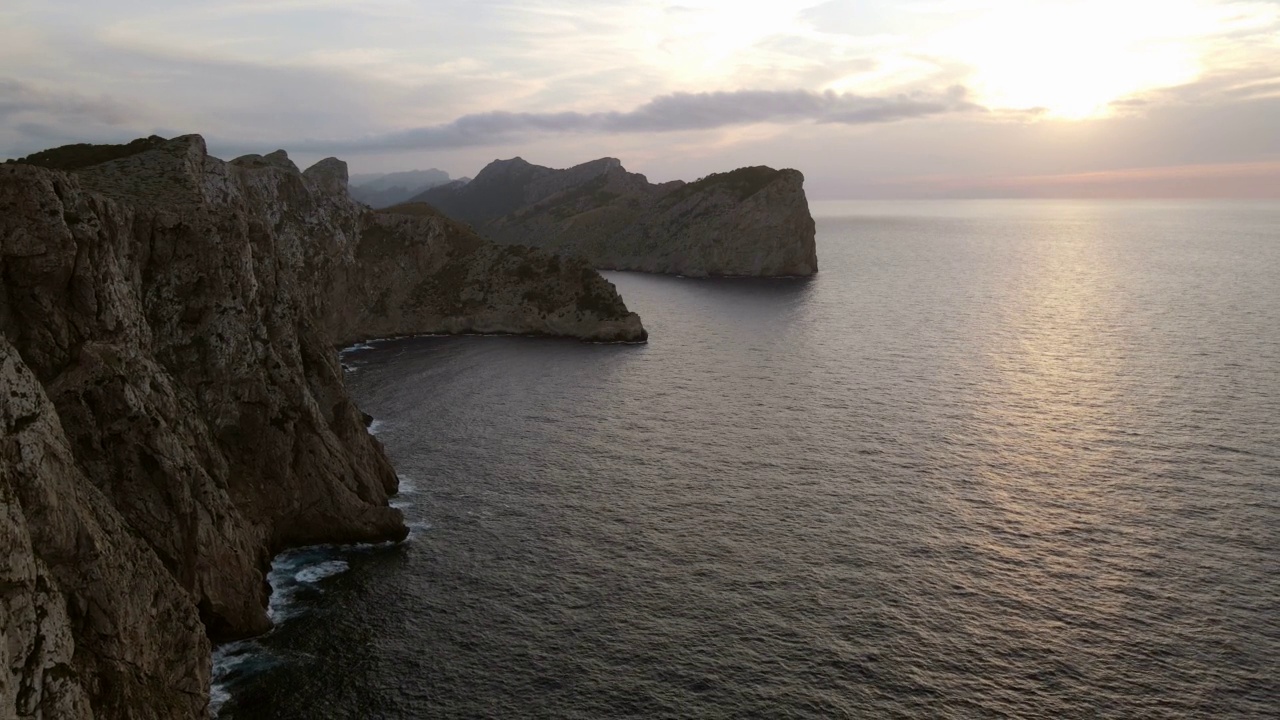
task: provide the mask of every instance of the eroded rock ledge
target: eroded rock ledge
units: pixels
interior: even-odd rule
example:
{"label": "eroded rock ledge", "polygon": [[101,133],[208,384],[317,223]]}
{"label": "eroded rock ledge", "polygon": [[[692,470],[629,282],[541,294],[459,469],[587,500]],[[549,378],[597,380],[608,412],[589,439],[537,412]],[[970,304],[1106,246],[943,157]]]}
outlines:
{"label": "eroded rock ledge", "polygon": [[398,485],[395,472],[346,392],[333,346],[365,337],[463,331],[564,335],[598,341],[642,341],[645,331],[606,281],[588,267],[526,248],[494,247],[454,222],[418,208],[375,214],[347,197],[345,164],[331,158],[301,173],[282,151],[225,162],[208,156],[201,137],[153,138],[93,156],[94,166],[80,166],[73,151],[44,153],[63,170],[16,163],[0,165],[0,604],[0,717],[201,718],[208,703],[209,642],[267,630],[265,571],[274,552],[312,542],[394,541],[406,535],[401,514],[386,504]]}

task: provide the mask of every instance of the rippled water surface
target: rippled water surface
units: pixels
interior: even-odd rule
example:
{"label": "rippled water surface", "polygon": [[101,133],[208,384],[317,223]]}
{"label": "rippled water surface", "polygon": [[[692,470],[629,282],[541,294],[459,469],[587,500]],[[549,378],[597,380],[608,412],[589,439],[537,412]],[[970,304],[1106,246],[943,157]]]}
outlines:
{"label": "rippled water surface", "polygon": [[350,385],[407,483],[397,500],[415,530],[408,542],[388,548],[310,550],[287,557],[275,574],[291,608],[273,635],[218,651],[223,718],[629,717],[1277,717],[1280,705],[1280,205],[969,202],[850,204],[817,207],[821,274],[810,281],[695,280],[631,274],[609,275],[652,333],[648,346],[606,346],[530,338],[421,338],[347,352]]}

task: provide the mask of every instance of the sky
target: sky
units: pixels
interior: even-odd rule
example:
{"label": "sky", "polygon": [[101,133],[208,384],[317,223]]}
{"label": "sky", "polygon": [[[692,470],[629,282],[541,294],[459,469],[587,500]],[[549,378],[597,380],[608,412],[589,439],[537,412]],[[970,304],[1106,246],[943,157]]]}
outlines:
{"label": "sky", "polygon": [[804,172],[811,199],[946,197],[1280,197],[1280,0],[823,0],[819,1],[487,0],[276,0],[205,2],[186,0],[6,0],[0,7],[0,158],[73,142],[122,142],[139,136],[201,133],[219,158],[283,148],[302,166],[335,154],[363,173],[438,167],[457,177],[473,175],[490,160],[516,156],[558,168],[610,155],[653,181],[691,179],[745,165],[792,166]]}

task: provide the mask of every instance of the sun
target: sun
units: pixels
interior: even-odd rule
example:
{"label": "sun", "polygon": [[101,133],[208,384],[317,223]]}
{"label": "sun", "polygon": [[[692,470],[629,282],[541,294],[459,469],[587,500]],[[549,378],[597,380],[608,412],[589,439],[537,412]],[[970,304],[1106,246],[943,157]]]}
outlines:
{"label": "sun", "polygon": [[1087,1],[1002,5],[969,22],[960,24],[936,36],[930,44],[934,52],[956,60],[970,70],[969,85],[977,101],[992,109],[1040,109],[1053,118],[1084,119],[1109,114],[1112,102],[1146,90],[1192,82],[1202,71],[1197,35],[1204,31],[1204,4],[1192,2],[1141,3],[1118,0],[1103,2]]}

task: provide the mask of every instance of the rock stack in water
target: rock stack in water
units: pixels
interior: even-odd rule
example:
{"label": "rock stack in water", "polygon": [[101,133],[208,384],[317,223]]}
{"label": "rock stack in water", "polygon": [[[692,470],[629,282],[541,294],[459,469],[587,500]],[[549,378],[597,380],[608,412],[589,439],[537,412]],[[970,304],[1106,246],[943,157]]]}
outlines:
{"label": "rock stack in water", "polygon": [[497,332],[564,335],[595,341],[643,341],[644,330],[606,281],[587,267],[526,248],[493,247],[457,223],[429,212],[374,213],[347,197],[345,164],[331,158],[302,173],[282,151],[225,162],[208,156],[200,136],[151,138],[122,146],[70,146],[0,166],[0,639],[0,717],[192,718],[203,716],[208,703],[209,641],[250,635],[267,630],[265,573],[274,552],[304,543],[397,541],[406,535],[402,516],[386,503],[398,486],[395,472],[346,392],[333,346],[362,338],[435,332]]}
{"label": "rock stack in water", "polygon": [[415,198],[475,227],[485,237],[500,243],[527,245],[583,258],[594,268],[703,276],[809,276],[817,272],[814,220],[810,214],[800,171],[756,166],[711,175],[695,182],[649,183],[643,175],[627,172],[616,158],[604,158],[564,170],[541,167],[517,158],[490,163],[470,183],[455,182],[430,189]]}

